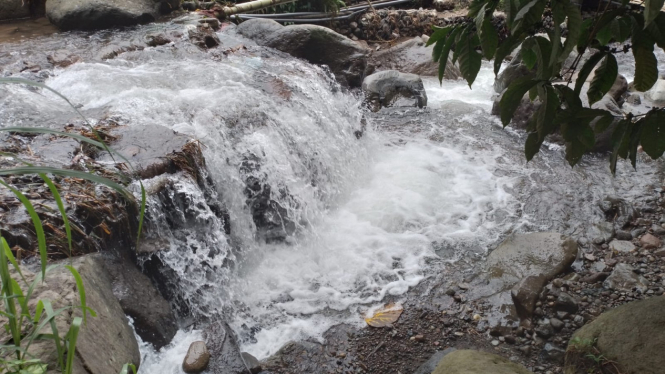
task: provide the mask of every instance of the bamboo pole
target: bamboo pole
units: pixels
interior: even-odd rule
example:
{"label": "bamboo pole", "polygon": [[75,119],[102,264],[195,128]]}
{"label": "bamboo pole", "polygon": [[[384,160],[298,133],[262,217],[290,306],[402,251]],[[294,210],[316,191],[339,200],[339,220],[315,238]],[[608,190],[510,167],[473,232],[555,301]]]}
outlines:
{"label": "bamboo pole", "polygon": [[255,0],[244,3],[238,4],[232,7],[224,7],[222,11],[223,11],[223,19],[231,15],[253,11],[269,7],[293,2],[298,0]]}

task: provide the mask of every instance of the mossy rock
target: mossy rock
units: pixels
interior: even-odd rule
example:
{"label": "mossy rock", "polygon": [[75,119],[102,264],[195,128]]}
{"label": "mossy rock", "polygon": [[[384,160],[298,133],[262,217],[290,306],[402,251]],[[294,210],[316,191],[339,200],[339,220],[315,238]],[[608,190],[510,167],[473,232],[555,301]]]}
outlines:
{"label": "mossy rock", "polygon": [[496,355],[484,352],[471,350],[459,350],[448,354],[441,360],[435,369],[432,374],[531,374],[533,373],[522,366],[507,359]]}
{"label": "mossy rock", "polygon": [[665,356],[662,352],[665,342],[665,297],[661,296],[625,304],[602,314],[595,320],[578,330],[573,336],[567,350],[565,366],[565,374],[585,373],[590,363],[587,359],[589,354],[600,359],[596,365],[599,372],[620,372],[624,374],[656,374],[664,372],[665,364]]}

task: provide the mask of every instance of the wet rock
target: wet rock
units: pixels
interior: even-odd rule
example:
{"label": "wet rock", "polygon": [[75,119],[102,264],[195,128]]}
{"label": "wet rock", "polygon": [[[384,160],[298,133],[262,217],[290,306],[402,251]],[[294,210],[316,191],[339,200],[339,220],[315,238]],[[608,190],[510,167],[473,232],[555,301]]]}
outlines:
{"label": "wet rock", "polygon": [[583,278],[579,281],[591,284],[601,282],[605,280],[610,274],[609,272],[595,272]]}
{"label": "wet rock", "polygon": [[[622,229],[629,225],[633,220],[639,217],[639,214],[632,204],[624,199],[614,196],[607,196],[599,204],[605,215],[608,220],[613,222],[618,229]],[[622,237],[618,237],[619,233],[617,229],[617,238],[621,240],[630,240],[633,238],[625,236],[625,231],[621,233]]]}
{"label": "wet rock", "polygon": [[206,24],[214,30],[218,30],[220,27],[220,21],[216,18],[202,18],[204,19],[200,19],[197,21],[201,24]]}
{"label": "wet rock", "polygon": [[242,352],[241,354],[243,359],[244,360],[246,365],[249,369],[251,373],[252,374],[257,374],[261,372],[262,371],[262,367],[258,359],[252,355],[246,352]]}
{"label": "wet rock", "polygon": [[587,236],[592,238],[593,243],[598,245],[610,242],[614,235],[614,228],[611,222],[601,222],[593,224],[588,228],[588,232]]}
{"label": "wet rock", "polygon": [[577,256],[578,244],[571,238],[557,233],[547,232],[540,233],[516,234],[506,239],[500,246],[490,253],[485,264],[486,271],[491,279],[499,280],[507,286],[511,287],[520,280],[529,276],[542,276],[549,281],[559,274],[568,269]]}
{"label": "wet rock", "polygon": [[647,231],[647,229],[643,227],[642,227],[632,230],[631,233],[632,237],[635,239],[639,237]]}
{"label": "wet rock", "polygon": [[625,241],[626,240],[630,241],[633,238],[630,232],[628,231],[621,230],[617,230],[615,235],[616,239]]}
{"label": "wet rock", "polygon": [[458,350],[448,354],[441,360],[432,374],[484,374],[488,373],[497,374],[530,374],[531,372],[522,366],[507,359],[496,355],[484,352],[469,350]]}
{"label": "wet rock", "polygon": [[221,321],[211,323],[204,331],[205,342],[210,354],[210,361],[205,372],[212,374],[218,373],[233,374],[251,374],[243,358],[240,351],[235,334],[228,324]]}
{"label": "wet rock", "polygon": [[556,318],[551,318],[550,321],[550,323],[552,327],[555,331],[559,331],[562,330],[565,325],[566,324],[562,321]]}
{"label": "wet rock", "polygon": [[641,98],[639,94],[633,93],[634,94],[630,94],[626,99],[625,102],[632,105],[640,105],[641,103]]}
{"label": "wet rock", "polygon": [[65,50],[58,50],[51,55],[47,56],[47,61],[53,65],[59,67],[64,68],[73,64],[80,61],[80,57],[72,54]]}
{"label": "wet rock", "polygon": [[92,30],[103,29],[118,26],[127,26],[148,23],[155,20],[158,12],[154,0],[47,0],[46,5],[46,14],[52,24],[63,30]]}
{"label": "wet rock", "polygon": [[565,350],[550,343],[546,343],[541,352],[541,357],[546,361],[552,362],[558,364],[563,364],[565,355]]}
{"label": "wet rock", "polygon": [[661,242],[659,238],[658,238],[653,235],[646,233],[648,234],[646,234],[640,238],[640,243],[644,249],[655,249],[660,247],[661,246]]}
{"label": "wet rock", "polygon": [[270,36],[275,32],[281,30],[284,26],[273,20],[267,19],[251,19],[241,23],[236,29],[236,32],[241,35],[252,40],[260,45],[265,45],[268,41]]}
{"label": "wet rock", "polygon": [[[97,317],[93,318],[89,316],[87,325],[81,328],[78,337],[73,367],[75,373],[118,374],[125,363],[132,363],[138,367],[140,360],[138,345],[131,327],[112,291],[111,283],[103,262],[98,255],[87,255],[73,259],[73,266],[81,276],[86,292],[86,305],[97,313]],[[31,300],[28,305],[34,311],[38,300],[49,300],[54,310],[80,303],[75,280],[71,273],[63,266],[58,266],[47,273],[46,281],[37,283]],[[51,367],[57,367],[54,342],[47,340],[38,340],[31,343],[28,353],[31,357],[40,358]],[[68,329],[74,317],[82,317],[82,310],[74,308],[71,313],[65,312],[55,318],[57,328],[63,335]],[[32,283],[36,275],[24,267],[22,273],[28,283]],[[0,338],[4,342],[9,341],[9,333],[2,329]],[[5,317],[0,317],[1,325],[7,323]]]}
{"label": "wet rock", "polygon": [[554,305],[554,309],[557,311],[564,311],[572,314],[577,312],[579,308],[578,301],[572,296],[565,292],[561,292],[557,298]]}
{"label": "wet rock", "polygon": [[219,46],[221,42],[212,27],[208,26],[208,24],[202,24],[197,26],[194,28],[190,28],[188,31],[189,38],[191,42],[200,48],[204,49],[208,49],[213,48]]}
{"label": "wet rock", "polygon": [[164,45],[168,44],[172,42],[165,34],[161,33],[160,34],[150,35],[146,38],[148,39],[146,43],[147,45],[151,47],[155,47]]}
{"label": "wet rock", "polygon": [[632,244],[632,242],[623,240],[612,240],[609,244],[609,249],[613,251],[618,252],[626,253],[634,251],[636,249],[635,245]]}
{"label": "wet rock", "polygon": [[546,339],[550,338],[553,334],[553,329],[551,325],[549,324],[544,324],[540,325],[534,330],[536,334],[540,337],[544,339]]}
{"label": "wet rock", "polygon": [[119,253],[115,255],[109,254],[104,257],[105,267],[109,274],[113,287],[113,292],[120,304],[125,314],[132,318],[134,327],[138,335],[145,341],[152,344],[157,350],[170,343],[178,329],[173,312],[169,303],[161,296],[148,277],[141,272],[136,265],[129,257],[127,253]]}
{"label": "wet rock", "polygon": [[660,296],[625,304],[602,314],[592,322],[586,325],[576,332],[568,346],[565,364],[565,373],[576,373],[575,368],[579,362],[583,362],[586,354],[591,353],[585,345],[592,345],[608,360],[617,364],[622,373],[633,374],[655,374],[661,372],[661,368],[665,367],[665,358],[662,354],[662,348],[665,344],[665,330],[661,327],[665,325],[665,297]]}
{"label": "wet rock", "polygon": [[497,77],[494,82],[493,87],[496,93],[501,94],[510,84],[512,82],[517,79],[525,76],[531,74],[531,72],[525,64],[523,63],[520,55],[518,55],[510,61],[510,62]]}
{"label": "wet rock", "polygon": [[541,275],[537,276],[529,276],[524,278],[515,285],[511,291],[511,296],[519,317],[525,319],[531,317],[536,306],[541,291],[548,279]]}
{"label": "wet rock", "polygon": [[654,86],[649,90],[645,94],[645,99],[650,100],[653,104],[655,106],[661,107],[665,107],[665,79],[661,79],[657,80]]}
{"label": "wet rock", "polygon": [[22,0],[0,0],[0,20],[8,20],[24,18],[31,16],[31,10],[28,2],[27,4]]}
{"label": "wet rock", "polygon": [[430,374],[434,371],[436,367],[443,357],[457,350],[454,348],[449,348],[442,351],[438,351],[434,353],[431,357],[416,370],[413,374]]}
{"label": "wet rock", "polygon": [[182,368],[185,373],[199,373],[206,369],[210,359],[210,354],[206,346],[205,342],[201,341],[196,341],[191,344],[183,361]]}
{"label": "wet rock", "polygon": [[603,283],[604,287],[619,291],[631,291],[634,289],[640,290],[642,293],[648,289],[648,281],[643,277],[635,272],[633,267],[624,263],[616,265],[610,276]]}
{"label": "wet rock", "polygon": [[[422,76],[438,76],[438,71],[439,63],[432,60],[433,46],[425,46],[426,42],[420,37],[415,37],[395,45],[387,49],[374,52],[369,58],[369,65],[376,67],[376,70],[396,70],[405,73],[416,74]],[[458,79],[461,75],[458,65],[452,63],[452,57],[449,57],[449,62],[446,66],[444,74],[444,79]]]}
{"label": "wet rock", "polygon": [[452,0],[435,0],[433,4],[435,8],[438,12],[442,12],[450,10],[453,10],[455,7],[455,2]]}
{"label": "wet rock", "polygon": [[340,83],[345,86],[354,87],[360,87],[367,63],[367,58],[369,51],[351,40],[325,27],[314,25],[290,25],[277,30],[268,36],[265,45],[290,54],[295,57],[302,58],[314,64],[327,65]]}
{"label": "wet rock", "polygon": [[628,91],[628,83],[626,79],[622,74],[618,74],[616,79],[613,85],[607,94],[611,96],[617,103],[622,102],[622,98],[624,94]]}
{"label": "wet rock", "polygon": [[382,107],[390,106],[398,97],[415,98],[417,107],[421,108],[427,106],[427,97],[422,80],[418,75],[402,73],[394,70],[388,70],[375,73],[365,78],[362,85],[362,89],[365,95],[365,100],[375,112]]}

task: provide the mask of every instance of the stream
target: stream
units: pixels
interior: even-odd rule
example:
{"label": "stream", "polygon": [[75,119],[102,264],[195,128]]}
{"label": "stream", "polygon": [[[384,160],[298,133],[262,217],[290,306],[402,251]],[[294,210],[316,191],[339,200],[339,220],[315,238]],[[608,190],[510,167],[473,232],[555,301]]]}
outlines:
{"label": "stream", "polygon": [[[500,121],[491,115],[494,74],[486,62],[471,90],[464,81],[444,81],[441,86],[435,78],[424,78],[430,106],[422,110],[399,104],[372,114],[361,110],[361,95],[340,88],[327,70],[253,44],[236,35],[231,26],[218,33],[223,45],[205,52],[185,40],[123,53],[112,59],[99,58],[107,47],[142,42],[148,34],[184,32],[187,18],[117,31],[55,34],[0,46],[1,73],[41,81],[68,97],[92,121],[111,116],[125,126],[161,125],[200,140],[215,191],[210,191],[229,214],[230,235],[206,202],[205,193],[189,179],[173,174],[173,196],[188,202],[188,208],[198,224],[175,231],[167,222],[169,215],[156,196],[149,197],[150,226],[156,236],[169,240],[170,250],[158,254],[176,277],[181,328],[172,344],[156,353],[149,344],[141,344],[143,358],[140,374],[177,373],[190,342],[201,338],[195,322],[222,315],[238,334],[242,349],[263,360],[290,340],[321,339],[324,332],[340,322],[363,327],[363,314],[382,305],[385,299],[398,300],[423,280],[444,273],[449,266],[472,267],[512,232],[557,231],[581,240],[591,240],[603,232],[605,217],[598,203],[610,195],[641,204],[661,182],[661,164],[642,157],[634,171],[628,162],[620,162],[616,178],[610,175],[607,155],[587,156],[572,170],[565,161],[562,146],[547,143],[533,161],[526,163],[523,152],[525,133],[500,126]],[[19,86],[0,87],[0,126],[58,126],[78,120],[69,108],[53,94]],[[271,187],[270,199],[280,205],[281,225],[262,232],[253,220],[246,193],[248,179]],[[83,60],[66,68],[31,72],[23,67],[44,62],[45,56],[57,49],[66,49]],[[630,76],[631,62],[621,60],[620,72]],[[363,121],[367,122],[361,138],[356,136]]]}

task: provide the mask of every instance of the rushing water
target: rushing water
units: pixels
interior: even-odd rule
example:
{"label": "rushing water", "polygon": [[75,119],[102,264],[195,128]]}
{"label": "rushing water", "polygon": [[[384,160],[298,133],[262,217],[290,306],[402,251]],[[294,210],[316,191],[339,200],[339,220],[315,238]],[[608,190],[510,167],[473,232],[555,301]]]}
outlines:
{"label": "rushing water", "polygon": [[[189,320],[222,314],[239,335],[244,350],[264,359],[290,340],[318,338],[332,325],[342,322],[361,324],[361,312],[380,304],[387,295],[400,296],[427,277],[460,260],[478,261],[506,235],[515,231],[556,230],[580,238],[593,239],[595,226],[605,221],[597,203],[609,194],[637,201],[651,196],[651,189],[659,184],[658,163],[643,161],[636,172],[621,162],[616,179],[609,174],[606,156],[588,156],[574,170],[566,165],[561,147],[550,144],[529,164],[523,158],[524,133],[503,129],[490,114],[493,76],[489,65],[483,67],[472,91],[461,81],[444,82],[441,87],[435,79],[425,80],[430,108],[398,107],[363,115],[359,97],[340,89],[326,70],[256,46],[235,36],[232,29],[221,32],[222,46],[207,53],[184,41],[123,53],[112,60],[102,60],[99,53],[110,45],[141,44],[147,33],[184,31],[184,24],[172,22],[116,32],[56,34],[27,43],[0,46],[3,73],[40,80],[63,93],[93,120],[112,115],[131,126],[158,124],[200,139],[215,191],[201,191],[196,184],[181,175],[170,176],[170,195],[188,202],[186,215],[193,216],[196,224],[183,229],[168,227],[160,198],[151,196],[149,206],[153,229],[170,241],[171,249],[158,255],[177,275],[178,293],[188,307]],[[61,125],[75,119],[54,95],[14,86],[1,88],[0,117],[6,125]],[[294,226],[285,241],[267,241],[258,236],[244,190],[249,177],[271,187],[271,198],[282,206]],[[183,328],[172,345],[156,353],[145,343],[143,373],[176,372],[189,342],[201,333]],[[67,68],[33,73],[23,67],[41,62],[51,50],[66,48],[84,60]],[[230,235],[205,200],[211,196],[226,208],[231,226]],[[355,136],[365,115],[368,124],[362,137]]]}

